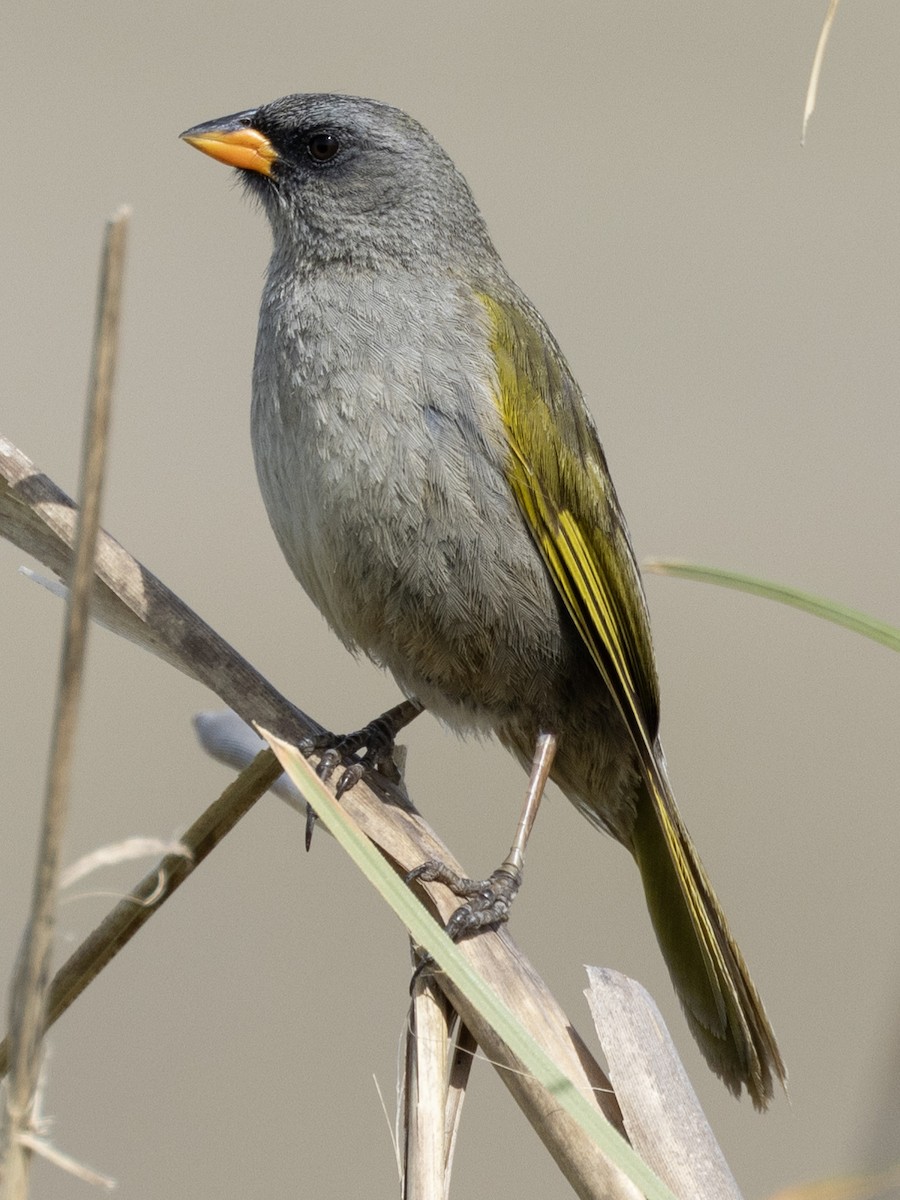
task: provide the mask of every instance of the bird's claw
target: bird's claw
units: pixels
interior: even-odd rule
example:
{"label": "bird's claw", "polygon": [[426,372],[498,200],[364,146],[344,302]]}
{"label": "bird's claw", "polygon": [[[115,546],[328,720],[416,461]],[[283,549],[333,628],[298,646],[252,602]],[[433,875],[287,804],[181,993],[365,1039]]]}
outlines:
{"label": "bird's claw", "polygon": [[[359,780],[367,769],[382,769],[386,767],[393,753],[396,730],[389,713],[378,717],[359,730],[348,734],[336,734],[326,731],[303,739],[298,747],[305,756],[320,752],[317,774],[326,782],[343,759],[360,756],[346,768],[338,783],[338,794],[345,792]],[[388,771],[384,771],[391,779],[395,776]],[[352,777],[344,781],[348,774]]]}
{"label": "bird's claw", "polygon": [[[326,731],[305,738],[297,744],[300,751],[306,758],[315,753],[321,753],[315,772],[323,782],[328,782],[341,762],[348,758],[354,759],[344,769],[338,779],[335,790],[336,799],[340,800],[350,789],[356,785],[368,770],[377,770],[393,783],[400,782],[400,774],[392,758],[397,728],[391,719],[392,713],[385,713],[362,728],[350,734],[338,735]],[[306,825],[306,848],[309,849],[316,820],[315,812],[308,806]]]}
{"label": "bird's claw", "polygon": [[[481,929],[502,924],[508,920],[512,903],[521,885],[521,872],[502,867],[494,871],[486,880],[474,880],[461,876],[440,860],[428,860],[407,873],[404,880],[408,884],[415,881],[443,883],[454,895],[466,900],[451,915],[443,929],[454,942]],[[431,955],[424,955],[412,976],[411,987],[433,963]]]}

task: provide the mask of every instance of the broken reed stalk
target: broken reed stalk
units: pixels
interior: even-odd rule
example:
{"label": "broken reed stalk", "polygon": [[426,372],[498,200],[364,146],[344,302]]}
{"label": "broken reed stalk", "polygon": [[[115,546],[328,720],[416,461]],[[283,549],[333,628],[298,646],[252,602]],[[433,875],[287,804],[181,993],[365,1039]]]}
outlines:
{"label": "broken reed stalk", "polygon": [[[412,994],[400,1073],[396,1131],[401,1170],[401,1200],[445,1200],[449,1195],[453,1159],[466,1089],[478,1046],[468,1027],[462,1022],[433,978],[427,976],[417,979]],[[413,966],[419,965],[413,954]]]}
{"label": "broken reed stalk", "polygon": [[402,1088],[398,1110],[398,1137],[403,1175],[401,1193],[403,1200],[446,1200],[450,1168],[446,1122],[452,1031],[455,1016],[443,994],[431,979],[420,980],[415,985],[411,999],[401,1074]]}
{"label": "broken reed stalk", "polygon": [[445,1200],[450,1194],[450,1181],[456,1142],[467,1085],[478,1046],[468,1027],[459,1018],[433,979],[427,976],[417,981],[413,991],[400,1071],[396,1138],[399,1149],[402,1200]]}
{"label": "broken reed stalk", "polygon": [[10,999],[10,1074],[6,1093],[2,1200],[19,1200],[27,1195],[31,1153],[21,1139],[29,1130],[40,1068],[50,961],[54,935],[61,847],[66,820],[72,757],[82,681],[94,563],[117,348],[128,211],[122,208],[106,226],[100,277],[80,483],[81,504],[67,604],[51,748],[31,909],[12,983]]}

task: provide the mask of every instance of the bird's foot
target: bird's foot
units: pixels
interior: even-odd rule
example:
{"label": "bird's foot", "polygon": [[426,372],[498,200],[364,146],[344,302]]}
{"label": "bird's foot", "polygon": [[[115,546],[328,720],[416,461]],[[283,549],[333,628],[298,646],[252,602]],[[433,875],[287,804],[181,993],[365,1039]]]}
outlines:
{"label": "bird's foot", "polygon": [[[316,772],[323,781],[327,783],[342,760],[353,759],[345,767],[337,781],[335,793],[338,800],[362,778],[367,771],[374,769],[391,782],[400,783],[401,776],[393,757],[396,736],[400,730],[422,711],[422,706],[415,701],[407,700],[382,714],[357,731],[341,735],[325,731],[302,740],[297,747],[306,756],[315,753],[321,753]],[[316,818],[312,809],[307,807],[306,846],[309,850]]]}
{"label": "bird's foot", "polygon": [[389,720],[391,713],[384,713],[361,729],[348,734],[336,734],[326,731],[301,741],[298,748],[306,756],[319,752],[321,757],[316,772],[322,780],[328,782],[339,764],[346,758],[355,759],[344,768],[336,786],[336,796],[340,798],[361,779],[366,770],[373,769],[383,770],[388,777],[398,782],[399,774],[392,760],[395,731]]}
{"label": "bird's foot", "polygon": [[[407,873],[405,881],[441,882],[455,895],[466,900],[452,914],[443,929],[454,942],[483,928],[504,924],[508,919],[512,903],[520,888],[522,879],[522,872],[504,864],[484,880],[474,880],[461,876],[439,860],[429,860]],[[411,987],[434,962],[430,955],[425,955],[420,961],[413,975]]]}

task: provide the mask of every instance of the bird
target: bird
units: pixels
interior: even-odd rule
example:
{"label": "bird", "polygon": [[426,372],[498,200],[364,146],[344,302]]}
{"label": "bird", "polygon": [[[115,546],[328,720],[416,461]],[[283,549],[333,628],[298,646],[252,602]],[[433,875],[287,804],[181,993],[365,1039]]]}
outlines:
{"label": "bird", "polygon": [[504,920],[521,882],[525,847],[546,781],[551,778],[589,822],[629,849],[641,873],[650,918],[689,1026],[708,1064],[736,1096],[745,1088],[756,1108],[765,1108],[786,1072],[769,1019],[674,800],[659,735],[659,692],[647,606],[636,558],[595,425],[565,357],[543,318],[506,271],[464,176],[431,134],[405,112],[376,100],[336,94],[300,93],[190,128],[180,137],[236,171],[269,220],[274,245],[263,289],[252,377],[251,433],[257,476],[273,532],[294,574],[342,642],[392,673],[406,701],[356,735],[333,739],[330,758],[367,747],[343,786],[385,756],[400,725],[425,708],[456,731],[493,733],[530,773],[526,803],[510,853],[488,881],[461,880],[440,863],[425,863],[411,876],[445,881],[465,900],[449,922],[452,935]]}

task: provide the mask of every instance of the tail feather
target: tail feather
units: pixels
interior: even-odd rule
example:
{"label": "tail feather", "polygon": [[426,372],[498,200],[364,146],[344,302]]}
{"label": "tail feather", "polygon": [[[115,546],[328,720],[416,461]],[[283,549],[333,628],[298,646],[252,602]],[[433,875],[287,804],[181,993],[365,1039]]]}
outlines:
{"label": "tail feather", "polygon": [[784,1085],[787,1075],[773,1032],[742,955],[729,930],[711,884],[676,807],[663,770],[654,771],[640,800],[632,836],[632,847],[643,881],[648,907],[663,955],[693,1034],[710,1067],[737,1096],[745,1086],[756,1108],[762,1110],[772,1098],[775,1079]]}

